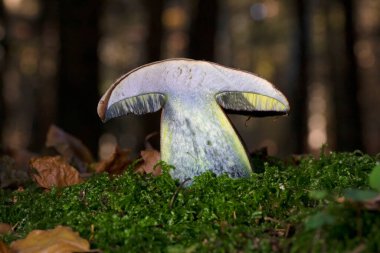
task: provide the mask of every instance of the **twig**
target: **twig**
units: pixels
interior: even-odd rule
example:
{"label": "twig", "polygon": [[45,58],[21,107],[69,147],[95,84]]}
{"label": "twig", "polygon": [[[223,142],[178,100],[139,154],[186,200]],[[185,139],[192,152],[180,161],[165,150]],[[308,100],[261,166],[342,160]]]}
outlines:
{"label": "twig", "polygon": [[172,209],[174,202],[181,188],[183,188],[184,184],[191,179],[189,178],[188,178],[184,180],[177,188],[171,199],[169,203],[169,209]]}

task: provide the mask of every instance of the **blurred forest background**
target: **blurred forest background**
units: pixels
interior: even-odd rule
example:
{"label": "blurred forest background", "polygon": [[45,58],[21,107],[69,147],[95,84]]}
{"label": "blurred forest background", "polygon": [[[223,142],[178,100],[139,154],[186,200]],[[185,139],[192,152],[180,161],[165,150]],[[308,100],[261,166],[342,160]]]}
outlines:
{"label": "blurred forest background", "polygon": [[96,113],[97,104],[101,95],[118,77],[141,64],[172,57],[184,57],[207,60],[256,73],[273,83],[288,97],[292,110],[288,117],[249,119],[245,116],[231,115],[230,118],[250,151],[266,146],[270,154],[282,156],[298,153],[318,153],[321,146],[326,142],[331,150],[361,150],[375,155],[380,149],[380,0],[374,0],[60,0],[0,0],[0,117],[1,147],[3,151],[28,149],[37,152],[43,150],[47,130],[53,123],[82,140],[97,155],[102,159],[109,156],[116,144],[132,149],[135,155],[143,148],[145,135],[159,130],[159,113],[141,116],[131,116],[113,120],[103,125]]}

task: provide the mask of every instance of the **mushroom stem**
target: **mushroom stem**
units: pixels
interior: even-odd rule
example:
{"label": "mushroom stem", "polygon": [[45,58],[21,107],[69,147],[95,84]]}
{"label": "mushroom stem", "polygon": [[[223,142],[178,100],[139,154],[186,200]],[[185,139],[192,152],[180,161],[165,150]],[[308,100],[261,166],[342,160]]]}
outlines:
{"label": "mushroom stem", "polygon": [[176,96],[168,99],[162,112],[161,127],[161,156],[163,161],[175,166],[175,170],[171,171],[171,176],[182,181],[201,174],[209,170],[213,171],[217,176],[225,173],[234,178],[244,177],[248,177],[252,172],[251,166],[245,150],[227,117],[214,99],[207,96],[195,95],[191,96],[187,95],[176,94]]}

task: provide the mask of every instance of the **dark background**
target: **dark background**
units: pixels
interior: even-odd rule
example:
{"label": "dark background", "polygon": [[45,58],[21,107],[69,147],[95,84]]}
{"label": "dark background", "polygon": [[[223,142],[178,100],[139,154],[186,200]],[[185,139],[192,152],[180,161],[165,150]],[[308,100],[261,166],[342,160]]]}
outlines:
{"label": "dark background", "polygon": [[247,121],[247,117],[234,115],[230,117],[250,151],[266,146],[271,155],[283,156],[296,153],[318,153],[322,144],[327,143],[330,150],[360,150],[373,154],[380,152],[380,0],[215,0],[2,0],[0,6],[0,129],[2,150],[29,150],[40,152],[43,148],[48,127],[53,123],[82,140],[100,158],[106,158],[116,145],[131,148],[136,155],[143,148],[145,135],[159,130],[159,113],[117,119],[103,125],[96,114],[97,101],[111,83],[121,75],[142,64],[171,57],[184,57],[207,60],[256,73],[272,82],[288,97],[291,107],[291,114],[287,117],[251,119]]}

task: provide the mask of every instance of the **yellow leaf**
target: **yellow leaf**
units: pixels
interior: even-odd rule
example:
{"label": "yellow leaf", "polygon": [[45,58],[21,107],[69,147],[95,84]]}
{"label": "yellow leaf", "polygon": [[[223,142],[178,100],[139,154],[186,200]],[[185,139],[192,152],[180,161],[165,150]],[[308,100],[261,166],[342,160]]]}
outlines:
{"label": "yellow leaf", "polygon": [[26,238],[12,242],[10,246],[12,250],[18,253],[62,253],[83,252],[87,252],[91,249],[88,241],[80,237],[78,233],[73,231],[70,227],[58,226],[54,229],[50,230],[34,230],[28,234]]}

